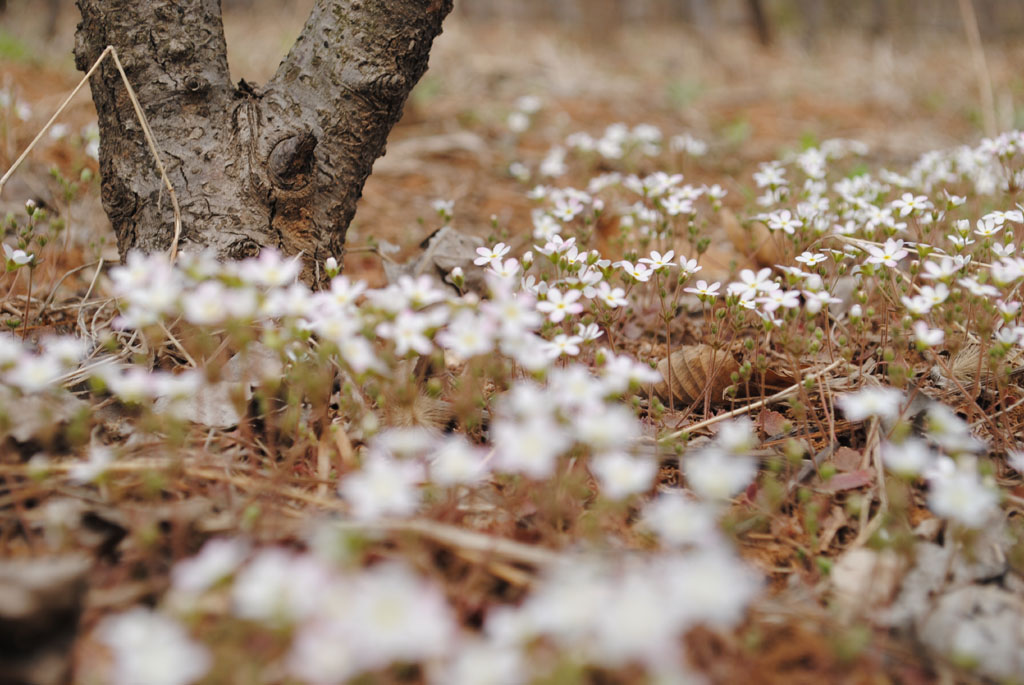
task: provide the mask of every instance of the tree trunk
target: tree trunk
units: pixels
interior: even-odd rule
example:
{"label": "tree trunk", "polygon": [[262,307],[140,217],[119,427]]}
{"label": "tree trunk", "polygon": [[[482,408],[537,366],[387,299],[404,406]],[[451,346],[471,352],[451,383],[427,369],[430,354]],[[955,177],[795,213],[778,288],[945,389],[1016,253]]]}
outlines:
{"label": "tree trunk", "polygon": [[[329,255],[341,259],[346,231],[375,159],[383,154],[388,133],[400,117],[407,96],[426,69],[431,45],[453,0],[318,0],[301,34],[273,78],[263,88],[230,81],[219,0],[77,0],[83,19],[76,36],[76,66],[87,71],[108,44],[116,48],[150,125],[181,210],[182,224],[179,251],[210,249],[222,260],[255,256],[264,247],[273,247],[287,255],[302,255],[304,281],[322,281],[319,266]],[[102,202],[115,230],[122,258],[129,250],[167,251],[173,240],[173,211],[126,91],[112,62],[108,60],[89,83],[99,117]]]}

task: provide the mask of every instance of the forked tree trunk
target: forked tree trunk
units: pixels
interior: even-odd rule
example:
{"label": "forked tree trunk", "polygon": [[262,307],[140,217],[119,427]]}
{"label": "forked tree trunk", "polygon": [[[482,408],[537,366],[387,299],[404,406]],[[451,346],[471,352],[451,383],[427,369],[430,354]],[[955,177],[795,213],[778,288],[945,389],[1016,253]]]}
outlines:
{"label": "forked tree trunk", "polygon": [[[400,117],[407,96],[426,69],[431,45],[453,0],[318,0],[301,34],[273,78],[263,88],[230,80],[219,0],[77,0],[83,19],[77,31],[75,52],[78,69],[87,71],[108,44],[115,47],[149,122],[180,205],[183,225],[179,249],[191,252],[210,247],[222,260],[252,256],[268,246],[303,257],[305,281],[320,280],[318,265],[329,256],[342,256],[345,234],[374,161],[383,153],[388,133]],[[130,250],[156,251],[170,248],[173,234],[173,210],[115,65],[108,60],[90,83],[99,121],[103,205],[113,225],[122,257]]]}

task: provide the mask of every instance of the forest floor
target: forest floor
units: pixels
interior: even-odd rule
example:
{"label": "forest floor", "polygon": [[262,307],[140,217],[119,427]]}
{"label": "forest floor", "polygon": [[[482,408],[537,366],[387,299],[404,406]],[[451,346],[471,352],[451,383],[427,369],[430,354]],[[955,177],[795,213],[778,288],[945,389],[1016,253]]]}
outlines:
{"label": "forest floor", "polygon": [[[779,45],[762,49],[739,27],[703,39],[684,26],[628,26],[599,45],[559,26],[479,25],[455,18],[436,42],[430,65],[367,184],[349,235],[343,274],[379,289],[390,285],[384,262],[415,260],[439,225],[436,201],[452,201],[452,227],[461,233],[509,243],[516,257],[536,244],[529,191],[536,183],[583,188],[597,174],[614,171],[644,175],[659,169],[663,159],[571,160],[564,174],[544,180],[537,171],[549,153],[579,131],[598,138],[613,124],[656,126],[665,139],[685,133],[708,144],[706,155],[671,162],[689,184],[722,186],[724,209],[745,220],[757,212],[753,175],[762,165],[838,139],[861,141],[869,147],[858,167],[906,171],[925,152],[977,145],[983,137],[980,83],[962,36],[901,36],[871,40],[859,35],[829,34],[813,52],[783,35]],[[805,421],[793,405],[750,413],[758,423],[758,450],[778,456],[785,468],[734,497],[725,524],[741,557],[764,577],[765,590],[735,627],[690,629],[685,640],[689,663],[714,682],[983,682],[971,663],[930,653],[913,632],[896,630],[856,611],[830,573],[849,550],[879,550],[877,508],[890,495],[877,472],[862,468],[880,438],[816,406]],[[282,460],[292,470],[257,464],[254,455],[234,456],[248,465],[227,475],[203,464],[148,477],[140,460],[99,486],[75,484],[62,477],[27,478],[24,464],[40,448],[59,464],[99,438],[131,450],[133,431],[162,439],[192,456],[217,443],[221,455],[243,454],[248,432],[191,426],[183,437],[147,430],[137,409],[118,413],[117,402],[90,399],[93,414],[82,437],[16,439],[8,421],[0,457],[0,558],[46,558],[49,528],[42,511],[48,500],[75,500],[83,522],[61,549],[90,550],[89,585],[74,660],[77,682],[101,682],[110,657],[93,653],[94,628],[106,614],[162,601],[174,563],[195,553],[207,537],[245,534],[257,544],[305,548],[307,520],[339,508],[317,463],[325,442],[291,446]],[[454,527],[554,553],[575,548],[591,539],[589,503],[547,510],[502,481],[484,499],[513,517],[456,514],[435,501],[419,527],[366,542],[365,562],[401,558],[443,585],[464,629],[477,628],[493,604],[523,602],[543,561],[516,546],[495,562],[477,538],[459,540]],[[36,269],[34,306],[45,309],[24,329],[30,339],[81,329],[83,314],[100,320],[113,314],[85,306],[96,285],[94,262],[120,259],[93,180],[82,180],[82,170],[99,171],[89,149],[96,116],[85,89],[2,192],[0,214],[22,214],[29,198],[66,222],[65,244]],[[64,16],[52,41],[36,38],[38,19],[15,5],[0,34],[0,141],[0,171],[6,170],[80,78],[70,58],[72,18]],[[229,12],[225,18],[233,76],[258,84],[269,78],[306,14],[294,5],[289,11]],[[998,129],[1024,128],[1024,44],[986,46]],[[717,212],[709,217],[700,278],[728,283],[741,270],[766,265],[728,232],[727,219]],[[250,651],[279,657],[288,649],[280,633],[248,633],[230,647],[219,645],[215,618],[189,624],[218,655],[211,682],[228,682]],[[617,349],[652,365],[672,351],[655,312],[637,305]],[[706,404],[689,415],[674,404],[659,415],[653,401],[633,406],[657,437],[726,411]],[[786,423],[804,425],[804,447],[833,464],[838,476],[790,472]],[[929,541],[943,540],[919,482],[909,489],[900,525]],[[640,499],[628,511],[593,509],[615,544],[650,549],[650,540],[632,531]],[[543,682],[643,682],[633,661],[627,666],[551,672]],[[1009,521],[1019,523],[1024,484],[1001,465],[995,471]],[[0,281],[5,316],[19,335],[26,279]],[[630,256],[615,227],[597,223],[591,245],[612,261]],[[707,320],[698,314],[673,329],[673,344],[694,344],[707,338]],[[427,671],[393,668],[361,682],[414,682]],[[1007,410],[1004,440],[986,434],[1003,451],[1016,444],[1020,410]],[[853,594],[876,606],[878,589],[854,569]],[[537,99],[522,131],[510,127],[526,95]],[[958,399],[953,407],[973,419],[982,400]],[[169,342],[149,357],[154,366],[170,368]],[[679,484],[682,475],[663,462],[660,485]],[[766,506],[771,476],[790,489]],[[979,200],[978,210],[1012,209],[1020,191],[994,206]],[[807,374],[825,367],[820,355],[799,360]],[[910,566],[876,566],[868,574],[904,574]],[[363,445],[351,430],[352,444],[336,447],[339,459]],[[876,577],[891,600],[899,581]],[[516,163],[532,173],[528,181],[513,176]],[[777,388],[803,380],[782,372]],[[1023,395],[1013,384],[1002,389],[1011,400]],[[258,677],[285,683],[271,668]],[[763,378],[755,398],[773,392]],[[483,395],[488,400],[505,381],[496,381]],[[668,241],[678,254],[694,246]],[[68,195],[67,178],[81,186]]]}

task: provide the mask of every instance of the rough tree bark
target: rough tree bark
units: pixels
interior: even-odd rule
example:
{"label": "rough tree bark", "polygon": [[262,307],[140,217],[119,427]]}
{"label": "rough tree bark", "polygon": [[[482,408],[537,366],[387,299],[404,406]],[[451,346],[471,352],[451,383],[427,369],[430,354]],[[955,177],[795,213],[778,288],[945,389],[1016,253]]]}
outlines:
{"label": "rough tree bark", "polygon": [[[346,231],[374,161],[383,153],[388,133],[399,118],[407,96],[426,69],[431,46],[452,6],[452,0],[318,0],[301,34],[273,78],[263,87],[230,81],[219,0],[77,0],[83,18],[77,32],[75,52],[77,68],[87,71],[108,44],[115,47],[148,119],[182,211],[181,251],[213,250],[222,260],[252,256],[268,245],[288,255],[302,255],[304,280],[320,280],[318,266],[329,256],[341,257]],[[89,83],[99,118],[102,202],[115,230],[122,257],[133,248],[149,252],[169,249],[173,234],[172,209],[124,87],[109,59]]]}

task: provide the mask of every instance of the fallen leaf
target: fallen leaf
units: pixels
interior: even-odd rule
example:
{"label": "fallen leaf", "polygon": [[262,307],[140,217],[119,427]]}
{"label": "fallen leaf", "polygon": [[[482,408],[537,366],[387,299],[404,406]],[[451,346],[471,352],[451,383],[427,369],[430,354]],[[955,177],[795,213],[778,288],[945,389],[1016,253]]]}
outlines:
{"label": "fallen leaf", "polygon": [[781,260],[779,249],[770,231],[765,224],[759,221],[753,221],[744,226],[729,209],[722,209],[720,213],[723,227],[730,241],[737,250],[746,257],[751,258],[759,267],[770,267],[778,264]]}
{"label": "fallen leaf", "polygon": [[657,367],[663,379],[654,385],[654,391],[664,401],[668,401],[671,383],[671,393],[676,399],[685,403],[692,403],[707,396],[712,405],[724,402],[722,393],[732,382],[730,376],[739,369],[739,364],[730,352],[723,350],[716,350],[709,345],[698,344],[686,346],[660,361]]}
{"label": "fallen leaf", "polygon": [[849,447],[843,446],[838,448],[832,456],[832,464],[838,471],[843,472],[852,471],[859,468],[862,460],[862,456],[860,452]]}
{"label": "fallen leaf", "polygon": [[765,410],[761,412],[760,421],[764,427],[765,434],[770,437],[781,435],[791,429],[792,423],[785,416],[778,412],[771,410]]}
{"label": "fallen leaf", "polygon": [[875,479],[874,469],[868,468],[837,474],[821,485],[820,489],[825,492],[832,493],[841,492],[860,488],[873,483]]}

